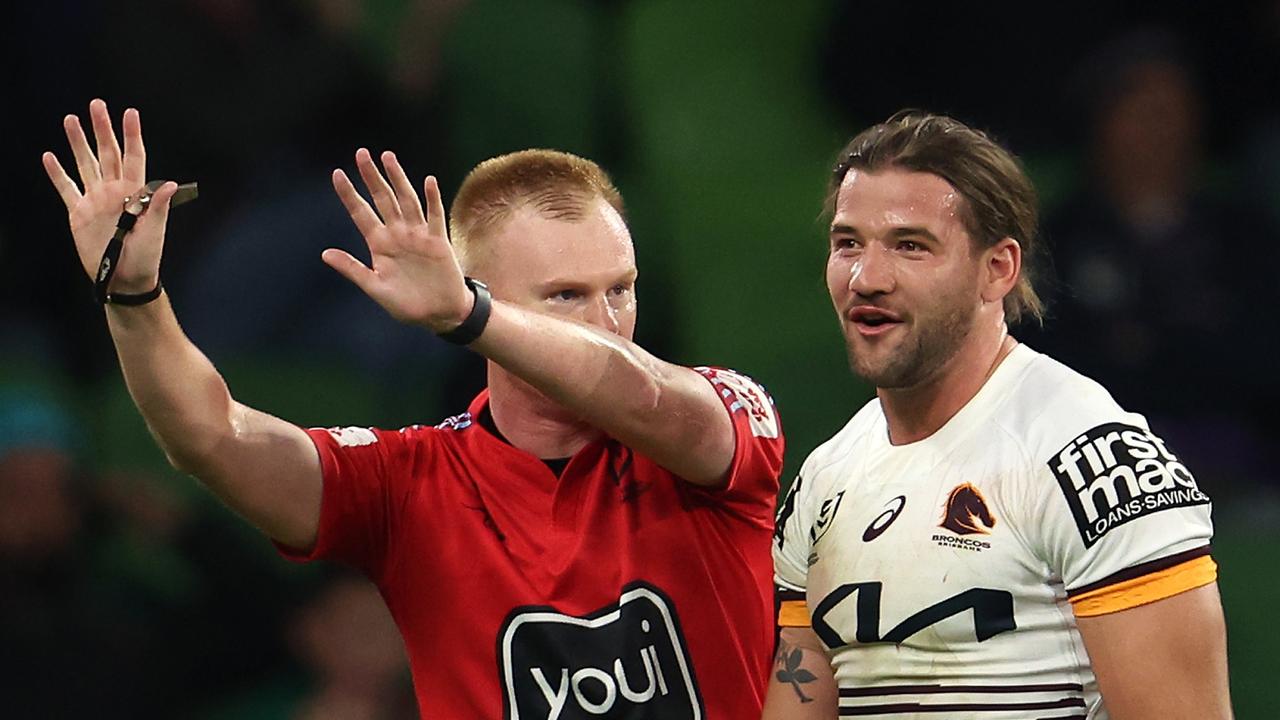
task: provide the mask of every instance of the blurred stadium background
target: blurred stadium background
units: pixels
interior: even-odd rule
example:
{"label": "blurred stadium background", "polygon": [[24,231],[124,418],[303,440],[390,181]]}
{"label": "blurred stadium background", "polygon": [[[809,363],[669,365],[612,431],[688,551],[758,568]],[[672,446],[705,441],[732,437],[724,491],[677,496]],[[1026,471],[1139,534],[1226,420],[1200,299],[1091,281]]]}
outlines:
{"label": "blurred stadium background", "polygon": [[169,470],[125,393],[102,320],[73,251],[62,208],[39,166],[45,148],[68,157],[59,119],[97,97],[142,110],[152,177],[200,181],[202,198],[172,215],[163,276],[186,330],[223,371],[238,399],[304,425],[429,425],[459,410],[483,381],[478,359],[395,323],[318,260],[325,246],[360,247],[327,181],[331,167],[351,167],[354,148],[395,149],[413,175],[438,174],[447,197],[474,163],[525,146],[562,148],[601,161],[625,195],[642,272],[639,341],[669,360],[735,366],[773,391],[789,435],[788,480],[810,448],[834,432],[870,394],[850,376],[822,283],[824,181],[837,150],[854,132],[904,106],[947,112],[990,132],[1022,155],[1042,195],[1054,306],[1046,328],[1013,333],[1104,381],[1124,404],[1147,414],[1216,500],[1217,550],[1229,627],[1234,699],[1239,718],[1275,718],[1271,695],[1280,602],[1280,474],[1267,459],[1276,446],[1276,266],[1280,216],[1280,3],[1078,2],[1037,9],[1026,3],[731,2],[727,0],[202,0],[86,2],[47,0],[12,7],[3,28],[5,111],[1,114],[0,313],[0,717],[413,717],[397,641],[369,588],[329,569],[293,567],[189,480]]}

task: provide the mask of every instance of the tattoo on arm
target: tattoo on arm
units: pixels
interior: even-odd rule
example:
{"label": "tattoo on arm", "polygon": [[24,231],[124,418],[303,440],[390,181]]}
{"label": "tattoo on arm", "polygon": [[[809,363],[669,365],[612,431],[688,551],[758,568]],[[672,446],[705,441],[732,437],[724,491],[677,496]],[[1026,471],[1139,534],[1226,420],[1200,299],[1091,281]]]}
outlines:
{"label": "tattoo on arm", "polygon": [[790,684],[797,695],[801,703],[813,702],[813,698],[806,696],[803,691],[801,685],[811,683],[817,679],[815,675],[800,666],[803,660],[803,649],[799,647],[793,647],[783,640],[779,638],[779,645],[774,664],[779,668],[776,673],[776,677],[779,682]]}

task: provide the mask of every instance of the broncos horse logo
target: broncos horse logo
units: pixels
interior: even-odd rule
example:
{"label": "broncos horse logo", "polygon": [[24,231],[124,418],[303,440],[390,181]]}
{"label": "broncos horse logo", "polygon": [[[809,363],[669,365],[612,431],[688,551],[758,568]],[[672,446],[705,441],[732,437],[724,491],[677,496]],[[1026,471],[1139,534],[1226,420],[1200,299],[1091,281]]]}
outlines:
{"label": "broncos horse logo", "polygon": [[961,535],[980,534],[989,534],[996,523],[996,519],[989,509],[985,500],[977,489],[968,482],[954,488],[949,495],[944,507],[943,519],[939,526]]}

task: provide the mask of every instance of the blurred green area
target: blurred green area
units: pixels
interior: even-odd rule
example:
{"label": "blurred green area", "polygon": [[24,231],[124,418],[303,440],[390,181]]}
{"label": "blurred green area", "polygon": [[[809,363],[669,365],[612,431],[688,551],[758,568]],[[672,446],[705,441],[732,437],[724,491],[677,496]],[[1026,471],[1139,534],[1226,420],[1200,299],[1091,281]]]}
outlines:
{"label": "blurred green area", "polygon": [[1280,586],[1274,579],[1280,542],[1280,520],[1273,506],[1270,518],[1242,517],[1232,508],[1216,513],[1216,534],[1213,542],[1214,556],[1219,566],[1219,583],[1228,627],[1228,650],[1233,704],[1237,718],[1245,720],[1275,717],[1271,686],[1275,648],[1280,645],[1280,627],[1275,618],[1275,608],[1280,607]]}
{"label": "blurred green area", "polygon": [[635,166],[659,196],[655,202],[668,232],[659,238],[640,238],[640,244],[658,243],[670,269],[674,309],[681,322],[673,328],[676,358],[689,363],[728,365],[752,376],[769,388],[779,406],[788,441],[788,477],[808,450],[833,433],[870,394],[850,374],[823,280],[826,229],[820,216],[828,169],[844,139],[818,94],[813,40],[827,15],[828,3],[816,0],[742,8],[735,2],[682,3],[674,1],[631,4],[625,19],[622,63]]}

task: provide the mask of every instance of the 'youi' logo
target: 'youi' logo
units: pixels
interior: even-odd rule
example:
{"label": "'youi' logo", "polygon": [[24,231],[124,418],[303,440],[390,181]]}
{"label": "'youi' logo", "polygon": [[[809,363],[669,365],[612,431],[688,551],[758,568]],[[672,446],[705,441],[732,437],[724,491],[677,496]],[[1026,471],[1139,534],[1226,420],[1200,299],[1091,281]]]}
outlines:
{"label": "'youi' logo", "polygon": [[499,660],[504,690],[505,718],[512,720],[574,720],[594,718],[617,720],[701,720],[704,710],[673,603],[657,588],[640,581],[626,586],[618,601],[581,618],[543,607],[519,608],[508,617],[499,634]]}
{"label": "'youi' logo", "polygon": [[1063,490],[1086,547],[1090,547],[1111,529],[1160,510],[1210,503],[1209,498],[1200,491],[1192,474],[1160,438],[1144,428],[1118,423],[1107,423],[1094,428],[1070,442],[1047,462]]}

